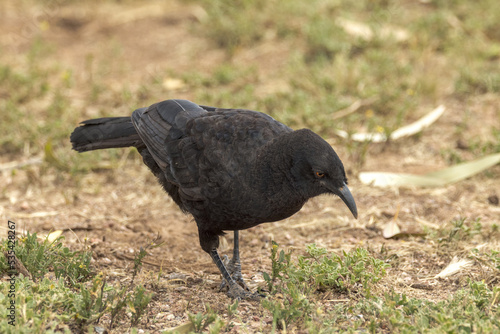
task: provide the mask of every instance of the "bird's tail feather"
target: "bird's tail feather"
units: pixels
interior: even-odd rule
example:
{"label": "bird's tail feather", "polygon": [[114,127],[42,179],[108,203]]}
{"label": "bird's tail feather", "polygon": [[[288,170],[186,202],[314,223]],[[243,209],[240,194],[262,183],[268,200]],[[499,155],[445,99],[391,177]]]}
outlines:
{"label": "bird's tail feather", "polygon": [[76,128],[70,138],[74,151],[82,152],[101,149],[137,146],[144,145],[133,125],[130,117],[109,117],[103,118],[87,120],[81,123],[83,125]]}

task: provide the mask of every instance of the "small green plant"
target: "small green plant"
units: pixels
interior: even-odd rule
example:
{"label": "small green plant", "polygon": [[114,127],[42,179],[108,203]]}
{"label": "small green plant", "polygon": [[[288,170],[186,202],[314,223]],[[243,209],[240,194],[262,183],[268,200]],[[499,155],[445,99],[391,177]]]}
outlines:
{"label": "small green plant", "polygon": [[[298,257],[296,263],[292,259],[292,253],[279,249],[279,245],[273,241],[271,252],[272,270],[271,275],[264,273],[263,275],[273,298],[269,298],[262,301],[262,306],[272,314],[273,320],[273,331],[278,328],[283,329],[290,323],[307,323],[312,320],[318,307],[315,303],[314,294],[331,289],[344,293],[355,292],[360,292],[368,299],[372,296],[371,289],[386,273],[387,264],[380,260],[374,258],[364,249],[359,248],[349,252],[343,252],[343,257],[339,256],[313,244],[306,246],[306,255]],[[364,289],[359,291],[358,284]]]}
{"label": "small green plant", "polygon": [[343,258],[333,253],[329,255],[326,249],[318,247],[314,244],[306,245],[306,255],[298,257],[297,263],[291,263],[291,252],[286,253],[282,250],[278,252],[278,246],[274,241],[271,252],[272,268],[272,276],[264,272],[264,278],[268,284],[269,290],[274,291],[273,283],[278,279],[283,282],[302,285],[306,290],[324,290],[330,288],[345,292],[356,290],[356,285],[361,284],[366,295],[370,295],[370,286],[378,282],[386,274],[385,270],[389,265],[380,260],[373,258],[366,249],[358,248],[350,252],[343,252]]}
{"label": "small green plant", "polygon": [[111,293],[107,296],[111,304],[109,308],[111,318],[110,323],[108,327],[110,331],[113,327],[114,321],[128,308],[132,314],[130,321],[132,326],[137,326],[141,318],[147,310],[147,307],[153,296],[153,293],[147,293],[145,288],[141,285],[135,286],[134,292],[127,292],[133,288],[133,283],[137,275],[140,271],[142,267],[142,261],[148,253],[146,250],[151,247],[158,247],[155,242],[159,239],[157,237],[145,247],[140,247],[140,250],[134,255],[134,267],[131,281],[129,285]]}
{"label": "small green plant", "polygon": [[134,257],[134,266],[131,283],[132,284],[136,276],[140,271],[142,267],[142,261],[148,253],[147,252],[143,247],[140,247],[140,249],[138,253],[137,251]]}
{"label": "small green plant", "polygon": [[483,251],[475,248],[470,251],[470,257],[483,265],[492,269],[498,275],[500,275],[500,252],[495,250]]}
{"label": "small green plant", "polygon": [[131,326],[137,326],[141,318],[144,314],[147,308],[147,307],[153,296],[153,293],[147,293],[145,288],[141,285],[135,287],[134,293],[131,296],[128,305],[129,308],[132,313],[131,322]]}
{"label": "small green plant", "polygon": [[[91,273],[90,262],[92,257],[91,252],[85,251],[72,251],[63,245],[64,236],[60,236],[51,242],[46,238],[40,242],[36,233],[32,234],[28,232],[27,235],[16,242],[15,251],[16,256],[24,265],[34,280],[42,279],[50,270],[54,271],[56,279],[63,278],[67,280],[69,284],[74,285],[89,280]],[[0,261],[0,271],[5,272],[8,268],[4,257]],[[2,243],[2,254],[6,247],[6,243]]]}
{"label": "small green plant", "polygon": [[117,319],[125,310],[127,304],[128,298],[127,291],[127,287],[122,287],[119,289],[115,289],[109,292],[108,297],[109,302],[110,322],[108,326],[108,330],[112,330],[114,324]]}
{"label": "small green plant", "polygon": [[[83,330],[97,323],[104,313],[109,313],[111,317],[109,328],[111,329],[118,318],[128,310],[131,314],[130,321],[131,326],[137,326],[141,318],[145,313],[153,294],[147,292],[143,286],[135,286],[134,290],[130,292],[132,285],[126,286],[120,289],[106,284],[103,273],[93,276],[90,264],[91,258],[91,251],[72,251],[63,245],[64,237],[58,237],[54,241],[50,241],[46,238],[40,241],[36,233],[32,234],[28,232],[26,236],[17,241],[14,248],[16,256],[33,278],[20,276],[15,278],[16,285],[15,302],[17,307],[26,310],[22,315],[18,314],[16,330],[29,323],[28,329],[34,332],[41,332],[45,330],[66,324],[76,326]],[[4,256],[0,256],[0,271],[6,272],[9,268]],[[9,333],[7,322],[0,321],[0,332]],[[6,305],[11,302],[6,298],[0,298],[0,305]],[[9,284],[2,284],[0,288],[0,295],[8,288]],[[7,244],[5,240],[0,245],[2,252],[6,250]],[[142,258],[139,257],[134,275],[138,272]],[[51,280],[47,274],[54,271],[55,280]],[[145,251],[137,254],[144,255]]]}
{"label": "small green plant", "polygon": [[385,269],[389,266],[382,261],[371,257],[367,250],[361,248],[357,248],[350,252],[343,252],[343,258],[335,254],[327,255],[327,251],[313,244],[306,247],[307,256],[299,257],[298,264],[299,272],[298,270],[299,277],[308,277],[313,278],[311,283],[318,289],[335,288],[345,291],[349,291],[355,289],[356,284],[362,284],[365,295],[369,295],[371,285],[378,282],[386,273]]}
{"label": "small green plant", "polygon": [[143,263],[142,263],[144,258],[148,255],[147,250],[151,248],[155,248],[160,246],[163,244],[158,242],[161,238],[158,234],[154,239],[147,243],[148,244],[144,247],[140,247],[139,251],[135,253],[134,258],[134,266],[130,286],[132,286],[135,279],[138,273],[140,273]]}
{"label": "small green plant", "polygon": [[473,332],[491,333],[497,331],[500,327],[500,312],[499,303],[500,289],[496,287],[490,288],[483,282],[469,281],[468,287],[459,291],[447,300],[434,303],[430,301],[407,297],[406,295],[393,292],[386,293],[383,298],[377,298],[361,301],[356,307],[356,312],[361,312],[367,316],[375,316],[369,328],[384,327],[391,332],[406,333],[428,332],[443,333],[459,332],[469,333]]}
{"label": "small green plant", "polygon": [[490,258],[491,262],[495,265],[493,266],[500,271],[500,251],[491,250]]}
{"label": "small green plant", "polygon": [[207,309],[206,313],[188,314],[188,318],[192,325],[194,333],[202,333],[207,330],[211,333],[219,333],[224,325],[224,321],[219,317],[217,313],[208,306],[207,305]]}
{"label": "small green plant", "polygon": [[290,282],[281,288],[283,298],[266,299],[262,301],[262,306],[271,312],[273,319],[272,326],[274,331],[278,328],[282,329],[286,328],[286,325],[294,322],[305,322],[310,320],[312,311],[314,308],[314,304],[309,299],[310,297],[304,293],[303,289],[304,288]]}
{"label": "small green plant", "polygon": [[480,234],[482,230],[482,226],[480,222],[480,218],[476,219],[472,224],[468,223],[466,218],[461,217],[451,221],[452,227],[450,230],[444,230],[443,232],[448,234],[443,237],[438,239],[441,243],[451,243],[455,241],[465,240],[469,240],[476,235]]}
{"label": "small green plant", "polygon": [[285,254],[284,250],[279,250],[279,246],[273,239],[272,244],[271,253],[271,257],[272,269],[271,276],[267,273],[263,271],[263,276],[268,286],[268,290],[273,293],[274,289],[274,284],[277,279],[282,279],[286,278],[283,275],[287,273],[290,266],[291,258],[291,251]]}
{"label": "small green plant", "polygon": [[108,300],[105,297],[104,292],[106,285],[102,273],[93,278],[91,287],[89,289],[83,285],[79,287],[81,298],[75,299],[75,309],[76,313],[74,316],[75,321],[82,327],[86,326],[98,321],[105,312]]}

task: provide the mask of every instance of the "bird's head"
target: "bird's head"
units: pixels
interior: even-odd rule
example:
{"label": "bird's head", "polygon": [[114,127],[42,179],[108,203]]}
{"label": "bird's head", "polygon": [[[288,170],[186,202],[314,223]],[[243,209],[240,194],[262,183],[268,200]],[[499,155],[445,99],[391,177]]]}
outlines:
{"label": "bird's head", "polygon": [[347,180],[343,165],[337,154],[329,144],[318,135],[311,131],[306,129],[302,129],[293,132],[294,137],[293,141],[291,168],[292,183],[297,190],[308,199],[323,194],[333,194],[339,196],[347,206],[355,218],[357,218],[357,209],[355,201],[347,185]]}

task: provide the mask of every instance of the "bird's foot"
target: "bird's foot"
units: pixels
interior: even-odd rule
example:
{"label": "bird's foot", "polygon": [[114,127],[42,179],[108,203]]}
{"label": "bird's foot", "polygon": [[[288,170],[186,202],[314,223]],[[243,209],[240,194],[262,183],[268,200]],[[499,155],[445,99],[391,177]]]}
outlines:
{"label": "bird's foot", "polygon": [[236,283],[229,287],[227,294],[230,298],[240,300],[251,300],[258,301],[265,296],[257,292],[253,293],[247,290],[246,290]]}
{"label": "bird's foot", "polygon": [[[227,256],[226,254],[224,257],[224,261],[223,261],[226,267],[228,272],[236,283],[243,289],[247,291],[247,292],[251,290],[249,288],[246,284],[242,276],[241,271],[241,264],[236,262],[233,257],[230,261]],[[225,287],[229,288],[229,287],[225,279],[223,278],[218,291],[222,291]]]}

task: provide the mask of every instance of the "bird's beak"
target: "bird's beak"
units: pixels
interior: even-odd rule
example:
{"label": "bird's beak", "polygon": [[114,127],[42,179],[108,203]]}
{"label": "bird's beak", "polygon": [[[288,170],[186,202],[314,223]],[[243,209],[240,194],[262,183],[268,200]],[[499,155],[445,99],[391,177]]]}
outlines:
{"label": "bird's beak", "polygon": [[335,192],[343,201],[347,206],[355,218],[357,219],[358,216],[356,204],[354,199],[349,189],[345,183],[344,184],[344,185]]}

